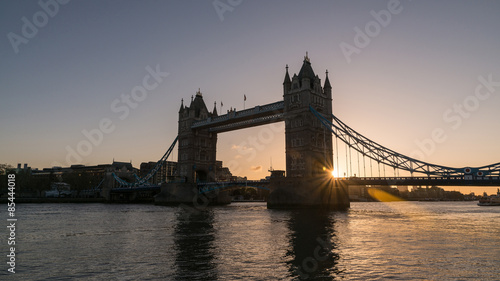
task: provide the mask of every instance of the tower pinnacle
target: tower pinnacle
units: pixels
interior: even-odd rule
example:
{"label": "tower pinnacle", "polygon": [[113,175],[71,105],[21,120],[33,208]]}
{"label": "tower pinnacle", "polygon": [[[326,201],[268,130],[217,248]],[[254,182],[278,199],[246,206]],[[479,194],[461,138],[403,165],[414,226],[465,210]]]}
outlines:
{"label": "tower pinnacle", "polygon": [[214,108],[212,112],[213,117],[214,116],[218,116],[218,114],[216,108],[216,103],[214,100]]}
{"label": "tower pinnacle", "polygon": [[183,99],[181,99],[181,104],[180,108],[179,113],[182,113],[184,110]]}
{"label": "tower pinnacle", "polygon": [[328,70],[326,70],[326,76],[324,85],[324,89],[330,89],[332,88],[328,77]]}
{"label": "tower pinnacle", "polygon": [[286,84],[290,84],[291,82],[291,81],[288,71],[288,63],[286,66],[286,72],[283,84],[285,85]]}

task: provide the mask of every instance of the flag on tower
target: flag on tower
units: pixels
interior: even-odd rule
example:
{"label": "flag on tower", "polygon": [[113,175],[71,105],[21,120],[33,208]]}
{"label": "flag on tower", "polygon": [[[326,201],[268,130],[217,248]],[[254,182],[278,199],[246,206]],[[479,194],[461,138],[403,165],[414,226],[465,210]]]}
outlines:
{"label": "flag on tower", "polygon": [[246,101],[246,95],[244,93],[244,101]]}

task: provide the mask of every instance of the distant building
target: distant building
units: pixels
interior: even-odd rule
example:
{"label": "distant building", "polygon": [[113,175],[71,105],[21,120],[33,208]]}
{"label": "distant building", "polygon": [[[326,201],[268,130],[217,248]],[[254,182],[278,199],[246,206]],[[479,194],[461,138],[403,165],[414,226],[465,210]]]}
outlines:
{"label": "distant building", "polygon": [[[149,183],[154,184],[160,184],[166,181],[173,180],[183,179],[186,177],[179,176],[178,163],[173,161],[164,161],[157,173],[149,180]],[[218,181],[230,181],[234,179],[234,178],[228,167],[224,167],[222,161],[216,161],[215,166],[216,175],[215,180]],[[140,178],[147,176],[154,168],[158,162],[149,161],[141,163],[140,168]]]}
{"label": "distant building", "polygon": [[397,186],[397,190],[398,189],[400,193],[407,193],[409,192],[408,187],[409,186]]}
{"label": "distant building", "polygon": [[[163,161],[162,165],[157,172],[153,175],[149,181],[149,183],[154,184],[160,184],[166,181],[169,177],[173,177],[177,172],[177,162],[169,161]],[[145,162],[141,163],[140,168],[140,177],[142,178],[146,176],[154,169],[158,162],[154,162],[150,161],[151,162]]]}
{"label": "distant building", "polygon": [[24,163],[24,167],[22,169],[21,167],[21,163],[18,163],[16,171],[16,173],[25,172],[25,173],[27,172],[31,172],[31,167],[29,167],[27,163]]}
{"label": "distant building", "polygon": [[350,185],[348,189],[348,191],[349,197],[351,201],[367,201],[369,198],[368,192],[367,191],[368,189],[369,188],[363,185]]}
{"label": "distant building", "polygon": [[221,161],[216,161],[216,181],[229,181],[231,180],[233,176],[228,167],[223,167],[223,162]]}
{"label": "distant building", "polygon": [[[113,161],[112,164],[100,164],[91,166],[79,165],[72,165],[69,167],[60,167],[44,168],[41,170],[32,170],[31,172],[33,177],[40,179],[44,178],[49,180],[51,182],[62,182],[65,174],[76,172],[85,173],[89,176],[95,178],[100,178],[104,179],[108,173],[114,173],[119,177],[131,181],[135,181],[135,175],[140,171],[133,167],[131,162],[119,162]],[[118,185],[114,180],[111,187],[117,187]]]}

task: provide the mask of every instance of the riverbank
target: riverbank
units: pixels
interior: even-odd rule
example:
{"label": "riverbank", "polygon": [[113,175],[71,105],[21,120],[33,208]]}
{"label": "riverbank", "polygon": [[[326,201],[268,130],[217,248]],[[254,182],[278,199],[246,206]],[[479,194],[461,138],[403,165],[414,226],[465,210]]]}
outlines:
{"label": "riverbank", "polygon": [[[47,198],[39,197],[37,198],[15,198],[14,202],[17,204],[28,203],[103,203],[107,201],[103,198]],[[2,204],[6,204],[11,201],[8,201],[8,198],[0,198],[0,203]]]}

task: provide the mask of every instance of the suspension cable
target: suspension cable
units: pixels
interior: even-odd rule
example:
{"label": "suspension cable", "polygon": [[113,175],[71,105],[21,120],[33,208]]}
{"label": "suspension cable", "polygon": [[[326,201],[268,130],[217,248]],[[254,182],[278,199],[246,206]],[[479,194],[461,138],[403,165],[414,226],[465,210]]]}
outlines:
{"label": "suspension cable", "polygon": [[359,153],[355,153],[357,154],[357,158],[358,170],[358,177],[362,176],[361,175],[360,168]]}
{"label": "suspension cable", "polygon": [[363,161],[364,173],[364,177],[366,177],[366,169],[365,160],[365,156],[363,153]]}
{"label": "suspension cable", "polygon": [[345,145],[346,143],[346,148],[345,152],[346,156],[346,170],[345,174],[347,178],[349,174],[348,158],[348,146],[346,142]]}
{"label": "suspension cable", "polygon": [[350,169],[349,167],[350,172],[350,176],[352,176],[353,172],[352,168],[351,153],[351,149],[349,145],[349,161]]}
{"label": "suspension cable", "polygon": [[340,177],[340,171],[339,156],[338,143],[338,139],[339,138],[335,137],[336,146],[336,150],[337,154],[336,153],[337,159],[337,176]]}

